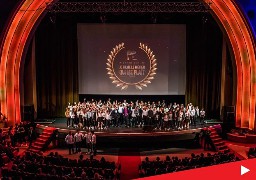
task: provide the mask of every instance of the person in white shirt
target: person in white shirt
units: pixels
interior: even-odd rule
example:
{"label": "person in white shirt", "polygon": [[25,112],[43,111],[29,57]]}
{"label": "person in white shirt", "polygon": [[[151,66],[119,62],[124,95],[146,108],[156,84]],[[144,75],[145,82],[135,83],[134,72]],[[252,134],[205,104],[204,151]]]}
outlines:
{"label": "person in white shirt", "polygon": [[69,133],[66,137],[65,140],[68,146],[69,150],[69,155],[71,155],[71,150],[73,154],[74,152],[74,148],[73,150],[74,142],[74,138],[70,130]]}
{"label": "person in white shirt", "polygon": [[76,116],[74,111],[73,109],[70,113],[71,121],[72,127],[76,126],[75,125],[75,120]]}
{"label": "person in white shirt", "polygon": [[103,110],[99,110],[97,113],[97,121],[98,123],[97,128],[101,130],[102,129],[104,128],[102,128],[103,124],[103,119],[105,118],[102,116],[106,114],[101,111]]}
{"label": "person in white shirt", "polygon": [[189,129],[189,127],[191,116],[191,111],[188,110],[190,109],[186,109],[185,115],[185,119],[183,124],[183,126],[184,124],[183,129]]}
{"label": "person in white shirt", "polygon": [[91,109],[88,108],[87,112],[86,113],[86,128],[89,129],[91,128],[92,122],[92,114]]}
{"label": "person in white shirt", "polygon": [[67,127],[70,127],[70,118],[71,120],[69,108],[66,108],[65,115],[67,122]]}
{"label": "person in white shirt", "polygon": [[[78,122],[78,124],[79,128],[83,128],[84,127],[83,114],[84,109],[80,108],[79,109],[77,112]],[[81,108],[81,103],[80,106]]]}
{"label": "person in white shirt", "polygon": [[191,110],[193,105],[191,104],[193,103],[189,103],[187,107],[190,112]]}
{"label": "person in white shirt", "polygon": [[164,113],[163,119],[164,125],[164,130],[166,131],[168,128],[168,124],[169,118],[168,113]]}
{"label": "person in white shirt", "polygon": [[196,126],[196,120],[195,116],[196,112],[194,107],[192,106],[190,111],[190,115],[191,123],[192,125]]}
{"label": "person in white shirt", "polygon": [[123,106],[121,105],[118,106],[119,122],[122,126],[123,124]]}
{"label": "person in white shirt", "polygon": [[182,123],[184,120],[184,111],[183,110],[179,110],[179,112],[177,124],[178,130],[181,130],[182,128]]}
{"label": "person in white shirt", "polygon": [[167,107],[164,108],[164,113],[168,113],[169,112],[169,108]]}
{"label": "person in white shirt", "polygon": [[90,152],[91,148],[91,142],[92,136],[91,132],[87,132],[89,133],[85,133],[84,137],[86,141],[86,146],[88,150],[88,154]]}
{"label": "person in white shirt", "polygon": [[70,112],[73,110],[73,106],[69,103],[68,104],[68,108]]}
{"label": "person in white shirt", "polygon": [[176,109],[177,105],[176,102],[174,102],[173,107],[173,109]]}
{"label": "person in white shirt", "polygon": [[200,116],[200,111],[197,105],[195,108],[195,121],[197,121],[197,120]]}
{"label": "person in white shirt", "polygon": [[[131,107],[131,127],[134,127],[136,122],[136,113],[138,113],[138,110],[137,109],[133,107]],[[135,110],[136,109],[136,112]]]}
{"label": "person in white shirt", "polygon": [[148,114],[148,108],[146,107],[144,107],[142,111],[142,118],[143,124],[144,126],[147,122]]}
{"label": "person in white shirt", "polygon": [[105,114],[105,129],[109,128],[111,119],[111,115],[109,110],[107,110]]}
{"label": "person in white shirt", "polygon": [[81,152],[81,148],[83,137],[83,135],[78,129],[74,137],[75,141],[76,151],[76,153],[80,153]]}

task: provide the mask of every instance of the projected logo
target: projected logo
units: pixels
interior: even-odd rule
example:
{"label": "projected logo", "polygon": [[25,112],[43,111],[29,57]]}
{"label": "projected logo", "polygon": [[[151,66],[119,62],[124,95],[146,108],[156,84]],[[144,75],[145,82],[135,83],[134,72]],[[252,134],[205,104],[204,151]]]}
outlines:
{"label": "projected logo", "polygon": [[107,73],[113,84],[122,89],[120,90],[125,90],[130,86],[134,86],[140,90],[148,86],[154,78],[156,74],[157,66],[157,61],[153,52],[146,44],[140,43],[138,47],[134,47],[127,49],[124,43],[122,43],[115,46],[110,53],[108,57],[106,65],[107,65]]}

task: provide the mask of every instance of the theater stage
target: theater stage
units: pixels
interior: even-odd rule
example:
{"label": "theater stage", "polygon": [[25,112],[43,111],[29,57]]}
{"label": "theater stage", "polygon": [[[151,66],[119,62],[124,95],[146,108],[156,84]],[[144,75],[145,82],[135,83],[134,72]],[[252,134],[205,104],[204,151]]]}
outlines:
{"label": "theater stage", "polygon": [[[186,130],[179,130],[181,131],[174,130],[166,131],[162,130],[162,131],[158,130],[146,131],[142,128],[138,128],[114,127],[104,130],[94,130],[97,137],[97,142],[102,145],[107,146],[124,147],[131,146],[142,147],[154,145],[155,146],[164,146],[169,144],[167,143],[175,144],[177,143],[181,145],[180,142],[188,143],[192,143],[195,137],[196,133],[201,131],[202,128],[212,126],[220,126],[218,123],[219,121],[208,120],[204,125],[190,126],[190,129]],[[40,134],[44,128],[49,126],[54,127],[58,130],[58,140],[59,146],[64,146],[65,142],[64,140],[69,131],[76,132],[76,128],[67,128],[66,123],[66,118],[57,118],[49,120],[51,119],[41,121],[37,120],[37,130]],[[85,133],[89,131],[86,129],[81,129],[81,133]]]}

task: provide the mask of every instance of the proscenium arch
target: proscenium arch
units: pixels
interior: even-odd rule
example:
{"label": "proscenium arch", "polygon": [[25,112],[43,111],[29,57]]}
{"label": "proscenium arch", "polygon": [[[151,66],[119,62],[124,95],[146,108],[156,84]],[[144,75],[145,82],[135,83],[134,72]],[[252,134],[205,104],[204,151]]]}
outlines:
{"label": "proscenium arch", "polygon": [[53,0],[23,0],[15,13],[10,20],[9,26],[6,30],[1,49],[0,68],[0,101],[1,109],[2,113],[6,115],[8,119],[8,124],[13,125],[21,121],[20,106],[20,95],[19,78],[20,64],[22,59],[22,55],[29,36],[31,35],[32,29],[35,25],[39,18],[43,13],[49,3],[53,2]]}
{"label": "proscenium arch", "polygon": [[[222,25],[230,41],[233,52],[236,65],[237,80],[236,101],[236,125],[239,127],[244,127],[254,129],[255,127],[255,104],[256,82],[256,71],[255,56],[254,41],[248,24],[239,9],[239,8],[234,0],[227,1],[225,0],[203,0],[205,3],[210,4],[211,11]],[[20,65],[25,46],[29,43],[27,41],[29,36],[32,36],[32,29],[38,24],[39,18],[45,12],[47,5],[51,4],[54,0],[24,0],[21,6],[19,6],[12,19],[3,39],[1,50],[0,63],[0,100],[1,110],[7,117],[10,125],[21,122],[20,105],[20,96],[19,77]]]}
{"label": "proscenium arch", "polygon": [[221,24],[225,31],[229,39],[234,55],[236,65],[237,81],[236,111],[236,127],[243,127],[251,129],[255,129],[255,90],[255,80],[256,76],[255,72],[256,68],[255,59],[255,49],[254,40],[252,36],[251,31],[248,24],[239,8],[235,2],[236,1],[214,0],[202,0],[206,3],[210,4],[211,11],[215,16]]}

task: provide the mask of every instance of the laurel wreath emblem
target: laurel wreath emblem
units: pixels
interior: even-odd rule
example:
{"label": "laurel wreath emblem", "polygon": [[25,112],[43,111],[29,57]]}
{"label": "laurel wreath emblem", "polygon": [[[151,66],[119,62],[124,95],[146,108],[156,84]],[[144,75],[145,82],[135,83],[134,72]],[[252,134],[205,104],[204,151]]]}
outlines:
{"label": "laurel wreath emblem", "polygon": [[114,47],[108,56],[106,66],[107,64],[107,73],[113,84],[116,84],[116,87],[120,87],[122,91],[123,90],[127,89],[129,86],[130,85],[134,85],[137,89],[141,90],[144,88],[142,87],[147,87],[147,84],[150,84],[156,74],[157,66],[157,60],[154,55],[152,50],[146,45],[142,43],[139,44],[139,48],[144,51],[147,55],[150,62],[150,68],[148,73],[143,80],[140,81],[135,83],[128,83],[120,79],[116,74],[114,70],[114,61],[116,56],[121,50],[125,48],[124,43],[120,43]]}

